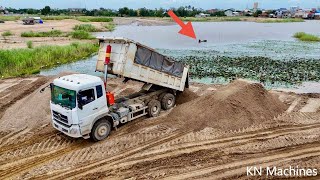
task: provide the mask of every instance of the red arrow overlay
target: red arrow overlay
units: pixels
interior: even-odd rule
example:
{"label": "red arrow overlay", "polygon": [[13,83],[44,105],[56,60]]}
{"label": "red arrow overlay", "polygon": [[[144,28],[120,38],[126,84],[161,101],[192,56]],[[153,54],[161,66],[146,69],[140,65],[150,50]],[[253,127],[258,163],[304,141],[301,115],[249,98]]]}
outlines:
{"label": "red arrow overlay", "polygon": [[191,22],[186,23],[188,24],[184,24],[184,22],[177,16],[175,14],[171,9],[170,11],[169,9],[168,14],[177,24],[181,26],[182,29],[179,32],[180,34],[196,39],[196,35],[195,34],[194,29]]}

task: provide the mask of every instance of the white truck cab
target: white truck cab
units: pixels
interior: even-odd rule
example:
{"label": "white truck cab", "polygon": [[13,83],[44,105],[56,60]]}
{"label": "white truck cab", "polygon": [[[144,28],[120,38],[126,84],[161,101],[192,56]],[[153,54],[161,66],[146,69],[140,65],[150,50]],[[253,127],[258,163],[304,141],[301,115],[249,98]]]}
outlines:
{"label": "white truck cab", "polygon": [[[55,79],[51,86],[51,103],[52,118],[53,126],[60,131],[72,137],[88,137],[89,134],[97,118],[106,116],[108,114],[109,110],[107,105],[106,94],[103,81],[98,77],[82,74],[74,74]],[[103,131],[104,129],[99,130]]]}

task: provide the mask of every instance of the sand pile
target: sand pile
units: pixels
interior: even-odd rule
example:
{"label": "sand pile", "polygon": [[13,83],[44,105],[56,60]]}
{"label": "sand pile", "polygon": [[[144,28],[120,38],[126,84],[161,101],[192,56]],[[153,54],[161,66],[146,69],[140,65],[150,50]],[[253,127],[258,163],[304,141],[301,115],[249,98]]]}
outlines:
{"label": "sand pile", "polygon": [[206,95],[200,97],[176,107],[164,120],[164,122],[172,124],[174,126],[178,126],[183,129],[192,129],[199,130],[208,127],[217,128],[223,130],[234,130],[250,126],[253,124],[260,124],[272,119],[285,111],[287,107],[280,100],[269,93],[259,84],[252,84],[239,80],[213,93]]}
{"label": "sand pile", "polygon": [[185,91],[179,94],[177,94],[176,100],[176,104],[179,105],[180,105],[193,100],[199,97],[197,94],[188,89],[185,89]]}

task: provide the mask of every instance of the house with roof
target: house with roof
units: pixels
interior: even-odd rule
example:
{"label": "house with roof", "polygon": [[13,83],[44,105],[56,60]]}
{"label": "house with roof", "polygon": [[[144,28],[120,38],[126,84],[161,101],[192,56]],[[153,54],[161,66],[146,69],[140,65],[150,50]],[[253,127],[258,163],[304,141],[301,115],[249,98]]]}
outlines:
{"label": "house with roof", "polygon": [[315,11],[314,18],[316,19],[320,19],[320,9],[319,9]]}
{"label": "house with roof", "polygon": [[219,11],[219,9],[210,9],[206,11],[208,12],[206,13],[213,14]]}
{"label": "house with roof", "polygon": [[228,9],[226,10],[225,10],[224,14],[227,16],[231,17],[234,16],[238,16],[241,14],[234,9]]}
{"label": "house with roof", "polygon": [[194,16],[197,18],[201,18],[210,17],[210,14],[209,14],[200,13]]}

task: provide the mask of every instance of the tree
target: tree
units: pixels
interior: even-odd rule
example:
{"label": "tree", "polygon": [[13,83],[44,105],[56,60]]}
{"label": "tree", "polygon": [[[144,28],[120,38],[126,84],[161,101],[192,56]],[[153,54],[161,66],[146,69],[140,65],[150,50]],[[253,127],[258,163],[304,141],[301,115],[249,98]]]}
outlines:
{"label": "tree", "polygon": [[50,14],[51,10],[50,6],[44,6],[46,7],[42,9],[41,12],[42,15],[46,15]]}
{"label": "tree", "polygon": [[258,10],[252,14],[254,15],[252,16],[257,17],[262,14],[262,11],[260,10]]}
{"label": "tree", "polygon": [[120,8],[118,12],[119,12],[120,16],[126,15],[127,17],[129,14],[129,8],[127,7],[123,7],[125,8]]}

